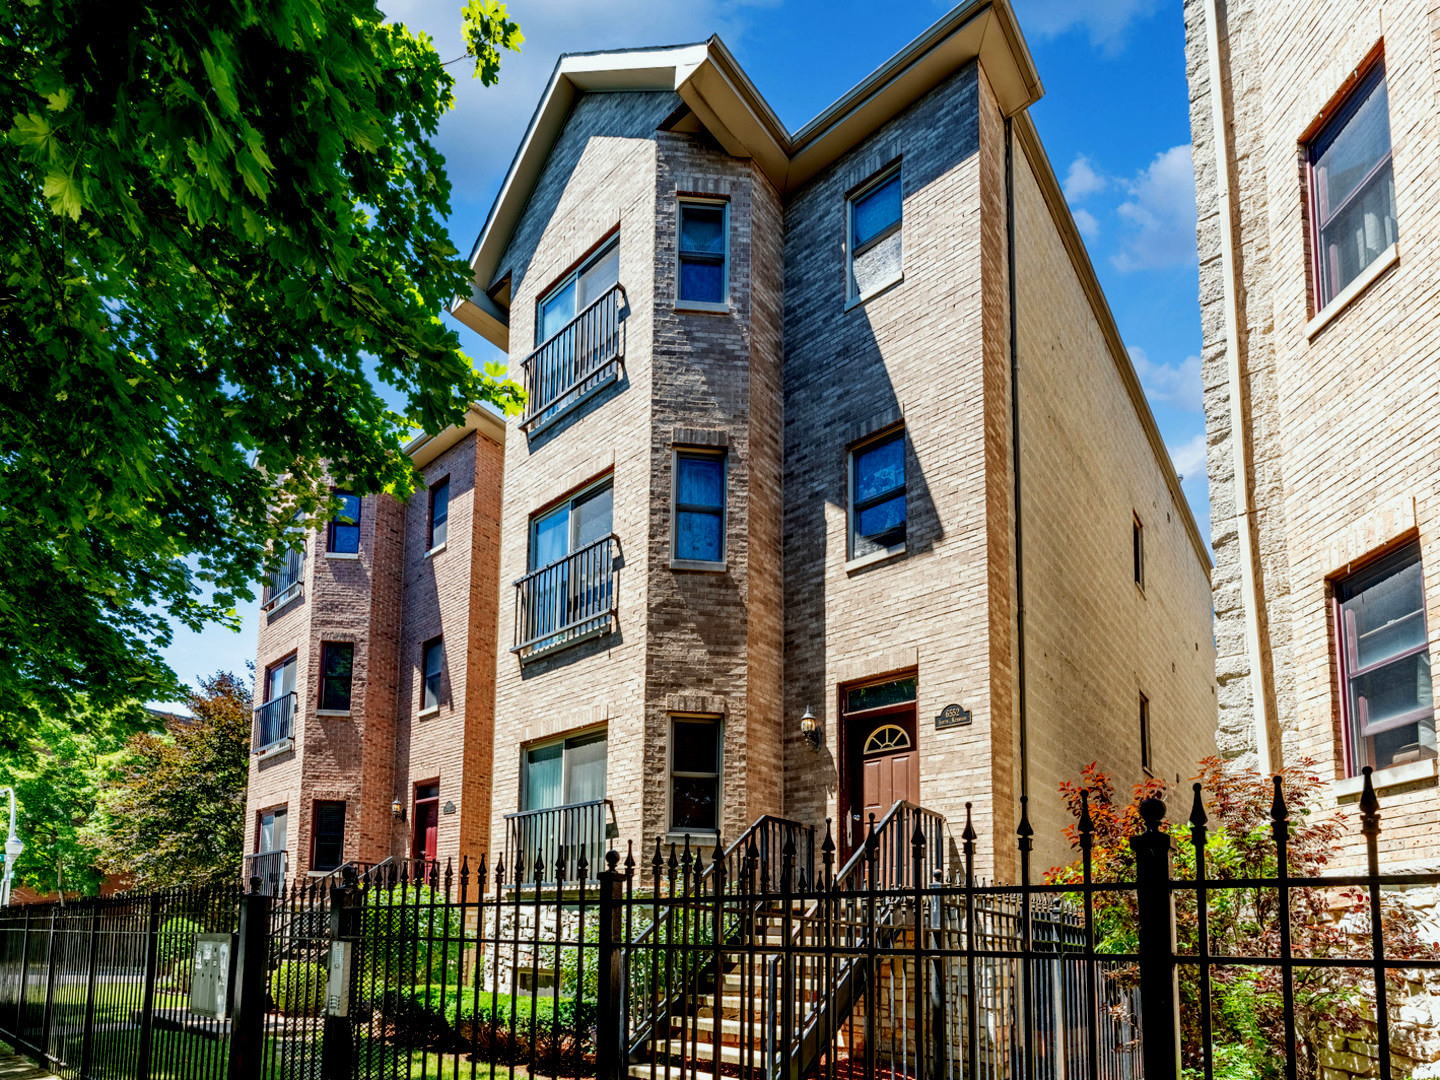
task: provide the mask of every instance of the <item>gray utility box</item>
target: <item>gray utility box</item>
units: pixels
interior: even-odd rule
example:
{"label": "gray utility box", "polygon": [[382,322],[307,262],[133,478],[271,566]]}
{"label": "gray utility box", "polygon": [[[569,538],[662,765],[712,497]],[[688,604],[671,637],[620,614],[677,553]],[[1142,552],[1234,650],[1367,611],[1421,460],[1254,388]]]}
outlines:
{"label": "gray utility box", "polygon": [[233,979],[236,959],[236,935],[227,933],[199,933],[196,938],[190,997],[190,1011],[216,1019],[225,1019],[231,1012]]}

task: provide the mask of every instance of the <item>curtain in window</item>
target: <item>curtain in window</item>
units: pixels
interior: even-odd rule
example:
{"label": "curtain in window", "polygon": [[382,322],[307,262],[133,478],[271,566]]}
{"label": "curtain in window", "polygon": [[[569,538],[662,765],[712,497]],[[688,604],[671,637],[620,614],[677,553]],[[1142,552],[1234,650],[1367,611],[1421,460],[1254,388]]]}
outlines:
{"label": "curtain in window", "polygon": [[566,746],[568,781],[566,804],[574,804],[599,800],[605,798],[606,786],[607,741],[604,735],[573,740]]}
{"label": "curtain in window", "polygon": [[562,780],[563,744],[557,743],[526,751],[522,784],[524,795],[524,810],[548,809],[562,804]]}

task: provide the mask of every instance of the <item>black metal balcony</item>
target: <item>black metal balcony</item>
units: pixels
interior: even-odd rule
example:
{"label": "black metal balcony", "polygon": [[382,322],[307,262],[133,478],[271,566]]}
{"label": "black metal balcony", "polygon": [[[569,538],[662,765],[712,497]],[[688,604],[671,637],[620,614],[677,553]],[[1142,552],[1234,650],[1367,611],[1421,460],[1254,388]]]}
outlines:
{"label": "black metal balcony", "polygon": [[274,571],[267,582],[262,600],[261,611],[267,613],[277,610],[300,596],[303,590],[303,574],[304,552],[297,549],[290,549],[286,554],[284,561]]}
{"label": "black metal balcony", "polygon": [[[506,815],[506,882],[516,884],[554,884],[562,878],[566,882],[577,882],[583,877],[594,882],[605,867],[604,858],[609,840],[617,835],[612,802],[607,799]],[[582,855],[585,867],[583,876],[580,870]]]}
{"label": "black metal balcony", "polygon": [[248,889],[251,878],[259,878],[261,883],[259,892],[264,895],[273,896],[277,895],[288,871],[288,854],[285,849],[245,855],[245,884]]}
{"label": "black metal balcony", "polygon": [[255,720],[253,732],[252,753],[259,753],[293,738],[293,725],[298,695],[293,691],[270,700],[255,709]]}
{"label": "black metal balcony", "polygon": [[580,549],[554,564],[535,570],[516,581],[516,619],[513,651],[523,660],[614,629],[617,614],[618,538],[612,534]]}
{"label": "black metal balcony", "polygon": [[627,309],[624,289],[618,283],[592,303],[527,357],[522,363],[523,383],[528,400],[520,425],[527,432],[540,423],[553,419],[578,402],[588,393],[618,374],[624,351],[623,315]]}

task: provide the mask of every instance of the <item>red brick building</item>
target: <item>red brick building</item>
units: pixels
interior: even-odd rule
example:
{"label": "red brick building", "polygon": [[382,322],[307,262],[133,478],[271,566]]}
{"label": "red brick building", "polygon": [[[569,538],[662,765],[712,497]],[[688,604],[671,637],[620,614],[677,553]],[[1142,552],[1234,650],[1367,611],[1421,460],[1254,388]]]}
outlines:
{"label": "red brick building", "polygon": [[487,848],[493,711],[499,520],[505,425],[491,412],[472,406],[464,423],[434,437],[419,437],[406,448],[426,482],[405,504],[386,496],[348,497],[342,516],[308,536],[265,590],[257,648],[256,724],[247,803],[247,874],[270,880],[331,872],[346,863],[371,864],[393,859],[474,856]]}

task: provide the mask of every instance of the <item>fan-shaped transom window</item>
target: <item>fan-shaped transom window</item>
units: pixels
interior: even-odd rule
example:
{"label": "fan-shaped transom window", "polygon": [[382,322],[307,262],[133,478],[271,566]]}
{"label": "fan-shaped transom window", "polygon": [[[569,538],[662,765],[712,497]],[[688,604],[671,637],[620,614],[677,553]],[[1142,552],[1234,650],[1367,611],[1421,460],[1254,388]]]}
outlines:
{"label": "fan-shaped transom window", "polygon": [[895,724],[885,724],[875,729],[867,739],[862,751],[865,756],[907,749],[911,746],[910,736],[903,727]]}

